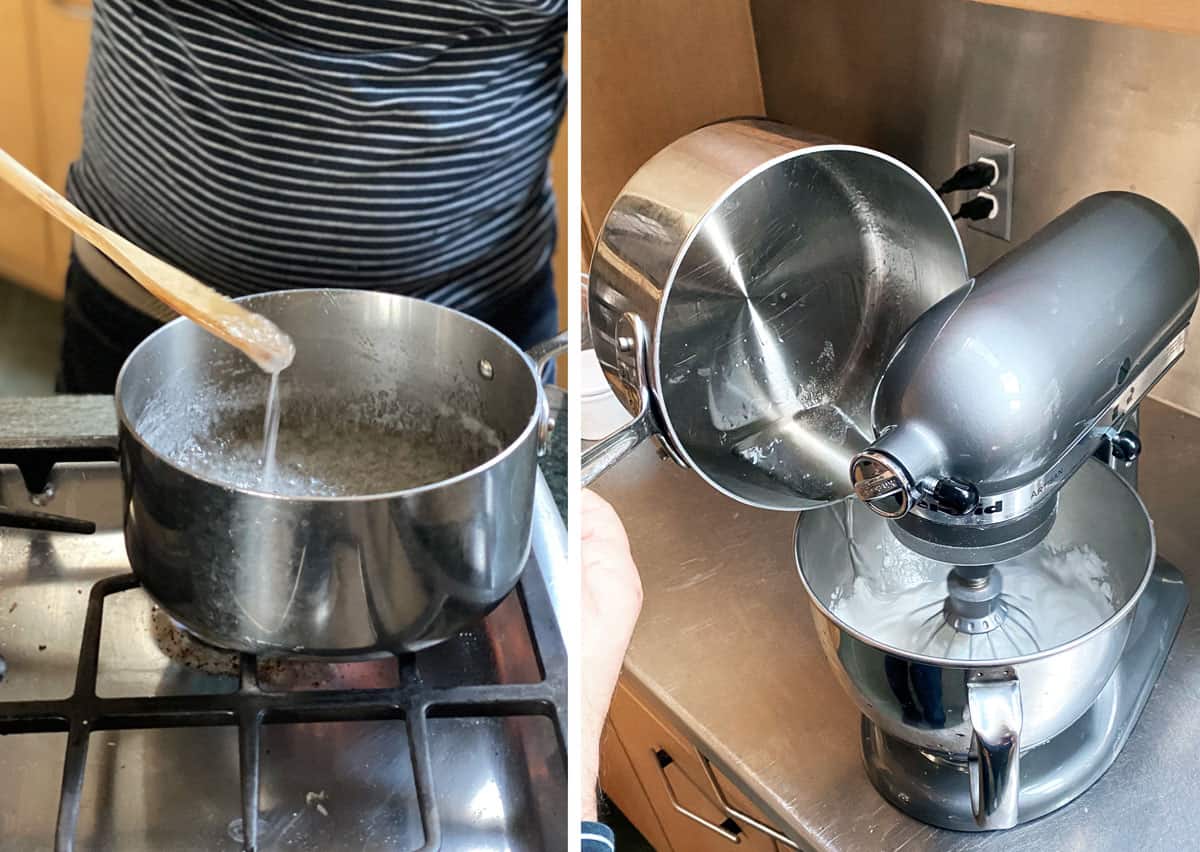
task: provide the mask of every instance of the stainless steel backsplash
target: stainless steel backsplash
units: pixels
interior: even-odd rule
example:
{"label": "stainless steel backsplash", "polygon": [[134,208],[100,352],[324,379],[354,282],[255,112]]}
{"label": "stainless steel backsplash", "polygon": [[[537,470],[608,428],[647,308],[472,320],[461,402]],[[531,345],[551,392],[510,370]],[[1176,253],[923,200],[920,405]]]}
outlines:
{"label": "stainless steel backsplash", "polygon": [[[766,112],[772,118],[890,153],[910,164],[936,186],[966,160],[969,130],[1006,138],[1016,143],[1012,244],[961,226],[971,270],[976,273],[1085,195],[1108,189],[1135,190],[1166,205],[1200,237],[1200,38],[1008,9],[958,0],[751,0]],[[1153,392],[1159,399],[1200,414],[1200,328],[1196,328],[1184,359]]]}

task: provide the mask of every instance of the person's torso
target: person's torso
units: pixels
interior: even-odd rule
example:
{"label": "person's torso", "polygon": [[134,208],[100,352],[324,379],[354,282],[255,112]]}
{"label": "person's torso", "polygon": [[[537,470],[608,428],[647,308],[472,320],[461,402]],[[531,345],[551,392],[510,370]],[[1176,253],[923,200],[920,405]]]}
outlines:
{"label": "person's torso", "polygon": [[562,48],[566,0],[370,0],[96,0],[81,157],[71,170],[69,192],[88,212],[148,248],[232,294],[309,285],[367,287],[419,295],[465,309],[500,298],[547,262],[553,238],[553,197],[547,183],[547,161],[563,106]]}

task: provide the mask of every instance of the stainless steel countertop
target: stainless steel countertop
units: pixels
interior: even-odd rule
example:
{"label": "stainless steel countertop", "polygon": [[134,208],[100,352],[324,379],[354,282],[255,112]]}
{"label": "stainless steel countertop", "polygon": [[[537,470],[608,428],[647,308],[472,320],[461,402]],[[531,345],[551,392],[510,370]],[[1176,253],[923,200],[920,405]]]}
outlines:
{"label": "stainless steel countertop", "polygon": [[[1018,829],[986,835],[950,832],[918,823],[886,803],[870,784],[861,765],[859,714],[832,676],[817,641],[805,593],[794,565],[791,542],[796,515],[749,509],[707,488],[695,475],[657,458],[654,448],[646,444],[596,483],[596,490],[613,502],[626,525],[646,593],[643,611],[626,662],[626,674],[655,698],[685,733],[789,834],[809,848],[842,852],[893,850],[1056,850],[1173,850],[1188,847],[1200,832],[1200,802],[1196,801],[1194,774],[1200,752],[1200,605],[1190,608],[1159,681],[1123,752],[1102,779],[1068,807]],[[1194,604],[1200,593],[1200,420],[1151,400],[1143,406],[1140,490],[1156,524],[1159,551],[1189,578]]]}

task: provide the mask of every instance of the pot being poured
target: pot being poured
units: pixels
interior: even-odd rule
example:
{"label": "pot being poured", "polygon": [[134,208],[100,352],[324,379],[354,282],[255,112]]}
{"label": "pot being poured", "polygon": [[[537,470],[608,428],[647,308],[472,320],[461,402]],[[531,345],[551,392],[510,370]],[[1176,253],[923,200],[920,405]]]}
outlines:
{"label": "pot being poured", "polygon": [[564,346],[559,338],[528,357],[500,333],[456,311],[402,296],[346,290],[307,290],[265,294],[238,300],[277,323],[296,342],[296,361],[278,378],[281,416],[273,473],[264,472],[264,413],[271,377],[189,320],[175,320],[149,337],[128,357],[115,390],[126,495],[125,539],[131,565],[148,592],[185,628],[214,645],[256,653],[348,654],[411,651],[442,641],[498,604],[516,584],[529,554],[537,455],[548,432],[548,408],[537,364]]}

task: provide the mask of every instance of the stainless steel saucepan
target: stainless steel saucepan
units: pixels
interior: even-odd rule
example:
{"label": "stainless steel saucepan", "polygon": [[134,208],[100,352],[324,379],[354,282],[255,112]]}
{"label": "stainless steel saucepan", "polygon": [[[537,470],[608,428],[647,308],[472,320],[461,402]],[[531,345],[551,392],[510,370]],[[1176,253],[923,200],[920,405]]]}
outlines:
{"label": "stainless steel saucepan", "polygon": [[648,436],[655,435],[669,454],[726,494],[750,505],[779,510],[809,509],[850,495],[849,462],[871,439],[870,402],[879,371],[915,318],[967,280],[965,257],[953,222],[936,194],[912,169],[877,151],[822,141],[778,123],[737,119],[707,126],[675,141],[642,166],[620,193],[599,233],[590,268],[588,312],[594,349],[612,387],[634,420],[584,453],[582,480],[588,483]]}
{"label": "stainless steel saucepan", "polygon": [[147,591],[183,626],[214,645],[258,653],[359,654],[376,651],[411,651],[442,641],[498,604],[518,580],[529,553],[537,456],[549,430],[547,398],[539,380],[541,364],[565,347],[565,334],[527,354],[490,327],[453,310],[402,296],[347,290],[307,290],[265,294],[242,299],[246,306],[267,316],[293,337],[297,351],[293,365],[281,374],[282,419],[280,447],[300,421],[309,417],[307,434],[337,440],[339,421],[376,421],[376,429],[426,431],[425,447],[451,455],[440,460],[451,474],[435,482],[376,493],[285,494],[221,475],[219,456],[200,459],[181,451],[238,405],[259,422],[270,379],[244,358],[188,320],[175,320],[153,334],[132,353],[119,376],[116,393],[122,473],[126,491],[125,536],[130,563]]}

